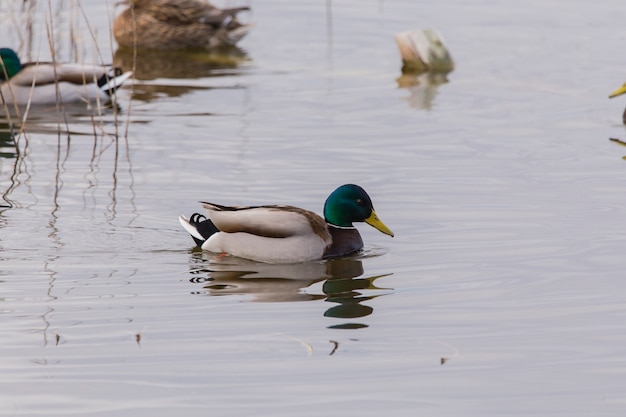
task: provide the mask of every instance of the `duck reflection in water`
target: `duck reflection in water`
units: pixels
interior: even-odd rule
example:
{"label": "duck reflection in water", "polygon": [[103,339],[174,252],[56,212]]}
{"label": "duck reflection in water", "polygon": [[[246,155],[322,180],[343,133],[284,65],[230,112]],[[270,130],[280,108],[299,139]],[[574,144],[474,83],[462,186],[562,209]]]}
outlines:
{"label": "duck reflection in water", "polygon": [[15,140],[15,128],[11,124],[0,121],[0,158],[15,159],[17,156],[17,150]]}
{"label": "duck reflection in water", "polygon": [[[323,316],[346,319],[351,319],[368,316],[373,313],[373,308],[360,303],[387,294],[390,289],[375,286],[375,280],[388,274],[360,278],[364,273],[362,261],[357,258],[343,258],[324,261],[289,264],[267,264],[237,259],[234,263],[232,258],[211,258],[210,267],[206,268],[206,253],[198,253],[198,266],[205,265],[190,271],[194,276],[190,282],[203,284],[203,289],[194,293],[216,296],[231,295],[251,295],[251,301],[260,302],[284,302],[322,300],[335,304],[325,312]],[[358,323],[346,323],[329,327],[336,328],[359,328],[368,326]],[[312,285],[322,282],[321,293],[316,293]],[[364,291],[371,291],[373,295],[364,295]]]}
{"label": "duck reflection in water", "polygon": [[[16,141],[15,127],[11,124],[0,121],[0,178],[2,178],[0,189],[2,199],[0,201],[0,216],[2,209],[10,208],[16,205],[9,196],[16,186],[18,173],[18,166],[20,161],[18,157],[19,153],[18,143]],[[4,168],[10,166],[9,170]],[[2,223],[0,220],[0,227],[2,227]]]}
{"label": "duck reflection in water", "polygon": [[208,77],[236,76],[241,74],[239,66],[249,60],[246,53],[240,48],[234,46],[215,49],[209,52],[189,50],[155,51],[147,51],[139,50],[135,52],[131,50],[121,48],[116,51],[114,57],[114,64],[124,69],[132,69],[136,82],[133,87],[133,98],[143,101],[150,101],[159,96],[165,95],[171,97],[181,96],[193,90],[207,89],[211,88],[198,83],[183,86],[180,82],[168,84],[165,79],[196,80]]}

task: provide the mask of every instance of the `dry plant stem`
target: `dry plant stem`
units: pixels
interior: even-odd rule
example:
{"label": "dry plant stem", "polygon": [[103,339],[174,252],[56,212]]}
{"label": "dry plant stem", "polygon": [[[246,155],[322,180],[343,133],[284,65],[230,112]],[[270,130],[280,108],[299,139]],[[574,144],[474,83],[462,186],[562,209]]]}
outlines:
{"label": "dry plant stem", "polygon": [[[18,117],[20,117],[20,110],[18,105],[13,91],[10,84],[6,84],[9,86],[9,93],[10,93],[14,108]],[[3,106],[4,107],[10,122],[11,123],[10,113],[8,103],[7,105],[6,99],[2,96],[0,91],[0,99],[2,100]],[[6,68],[2,64],[2,69],[4,78],[5,80],[9,80],[10,76],[9,78]]]}
{"label": "dry plant stem", "polygon": [[[5,97],[0,96],[11,132],[11,136],[14,138],[14,142],[17,158],[17,159],[21,161],[22,153],[20,146],[20,139],[24,133],[24,126],[28,109],[26,109],[26,113],[22,115],[10,85],[8,84],[14,110],[17,118],[23,120],[19,126],[19,132],[16,136],[15,131],[18,126],[11,116],[10,107]],[[24,45],[24,38],[21,31],[22,24],[18,23],[16,16],[11,8],[10,18],[14,27],[13,33],[17,34],[20,45]],[[28,37],[32,44],[32,23],[30,17],[34,6],[31,2],[28,9],[27,30],[30,36]],[[9,78],[6,69],[3,66],[4,77],[7,81]],[[28,147],[27,138],[24,136],[26,143],[25,149]],[[22,3],[22,12],[26,4],[27,3]]]}
{"label": "dry plant stem", "polygon": [[[18,104],[10,84],[8,84],[10,97],[14,106],[11,106],[6,97],[0,95],[0,101],[5,112],[10,131],[10,134],[13,139],[16,156],[10,181],[10,185],[2,194],[2,199],[9,204],[10,208],[19,205],[9,198],[9,195],[18,187],[19,183],[18,176],[24,172],[21,169],[29,148],[28,138],[25,133],[25,124],[30,106],[27,106],[23,115]],[[23,49],[25,42],[29,51],[32,46],[32,21],[31,17],[34,9],[34,2],[21,2],[21,12],[28,11],[27,18],[25,23],[19,22],[13,8],[9,8],[9,18],[13,27],[12,33],[17,36],[20,46],[18,49]],[[1,67],[5,80],[9,78],[5,68]],[[8,2],[9,5],[14,5],[18,2]],[[25,26],[26,39],[22,31]],[[11,115],[14,109],[16,118]]]}
{"label": "dry plant stem", "polygon": [[[10,113],[8,104],[5,99],[0,92],[0,100],[2,100],[2,103],[7,116],[10,127],[13,129],[13,124]],[[20,26],[16,20],[16,17],[14,13],[12,13],[13,9],[11,9],[10,17],[13,25],[15,28],[19,28]],[[19,107],[15,103],[15,99],[12,91],[10,88],[10,93],[12,97],[17,116],[19,116]],[[7,80],[9,79],[6,69],[2,65],[2,70],[4,75],[4,79]],[[14,32],[20,37],[20,43],[24,43],[19,29]]]}
{"label": "dry plant stem", "polygon": [[[114,123],[115,135],[116,141],[119,137],[118,123],[119,119],[119,109],[117,101],[117,94],[111,95],[111,100],[113,109]],[[113,52],[114,48],[113,41],[113,33],[111,29],[109,29],[109,42],[111,53],[112,54],[111,58],[111,62],[115,61],[114,60]],[[111,19],[111,15],[109,14],[107,15],[109,26],[109,28],[113,28],[113,23]],[[126,128],[126,132],[128,132],[128,128]],[[130,109],[130,102],[129,107]]]}
{"label": "dry plant stem", "polygon": [[[97,55],[101,63],[103,63],[102,54],[100,49],[94,32],[89,22],[85,10],[79,2],[78,6],[84,19],[84,20],[97,52]],[[99,119],[100,117],[100,131],[104,134],[106,134],[104,127],[103,112],[103,107],[102,103],[99,98],[96,98],[96,103]],[[96,126],[94,118],[92,114],[91,120],[94,131],[94,136],[96,133]],[[97,81],[94,75],[94,80],[90,81]],[[117,125],[116,127],[116,138],[117,136]],[[82,81],[85,82],[85,80]]]}
{"label": "dry plant stem", "polygon": [[[136,71],[137,49],[137,39],[135,19],[134,8],[131,8],[131,19],[133,23],[133,50],[132,71],[134,75]],[[134,83],[132,83],[128,104],[127,118],[126,123],[124,137],[128,146],[128,136],[130,124],[130,119],[132,99],[133,94],[134,90]]]}
{"label": "dry plant stem", "polygon": [[[111,97],[113,109],[114,123],[115,135],[116,141],[119,136],[118,125],[118,117],[119,115],[117,103],[117,95],[113,94]],[[113,39],[112,30],[110,29],[109,32],[109,44],[112,56],[111,57],[111,62],[113,62]],[[112,28],[112,23],[110,14],[107,14],[108,21],[109,25],[109,29]]]}
{"label": "dry plant stem", "polygon": [[[13,12],[13,8],[11,8],[10,19],[12,24],[14,28],[21,28],[21,24],[17,21],[16,15]],[[24,43],[24,40],[22,34],[20,30],[16,30],[12,33],[14,33],[18,35],[20,45]]]}
{"label": "dry plant stem", "polygon": [[[61,98],[59,85],[58,81],[58,77],[56,71],[56,52],[54,48],[53,30],[52,9],[51,1],[49,0],[48,1],[49,19],[46,23],[46,30],[50,52],[51,53],[54,73],[55,83],[56,103],[57,111],[60,111],[63,116],[67,134],[68,134],[68,141],[70,138],[70,130],[66,112],[65,112]],[[59,134],[61,130],[59,123],[57,122]],[[31,91],[31,97],[29,97],[29,103],[31,102],[32,90]]]}
{"label": "dry plant stem", "polygon": [[[76,42],[75,29],[74,12],[68,14],[70,14],[69,32],[70,39],[70,47],[72,51],[73,57],[76,60],[78,56],[78,43]],[[74,11],[74,1],[71,1],[71,6],[67,9]]]}
{"label": "dry plant stem", "polygon": [[[11,131],[15,130],[14,129],[14,124],[12,119],[10,110],[7,101],[0,90],[0,99],[2,103]],[[12,90],[10,84],[6,84],[9,86],[9,92],[12,97],[17,116],[20,117],[19,110],[19,106],[17,106],[15,98]],[[4,74],[4,79],[7,80],[9,79],[6,69],[3,64],[2,68],[1,68]]]}

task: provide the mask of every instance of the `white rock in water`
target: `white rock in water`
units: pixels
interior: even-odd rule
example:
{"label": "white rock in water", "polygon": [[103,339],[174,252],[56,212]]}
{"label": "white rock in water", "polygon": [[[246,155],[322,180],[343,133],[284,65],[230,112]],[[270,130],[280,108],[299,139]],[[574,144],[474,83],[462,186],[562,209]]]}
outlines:
{"label": "white rock in water", "polygon": [[451,72],[454,68],[454,63],[445,45],[441,36],[435,31],[431,29],[422,29],[402,32],[395,35],[395,39],[400,51],[403,62],[403,72],[409,72],[418,73],[425,72],[446,73]]}

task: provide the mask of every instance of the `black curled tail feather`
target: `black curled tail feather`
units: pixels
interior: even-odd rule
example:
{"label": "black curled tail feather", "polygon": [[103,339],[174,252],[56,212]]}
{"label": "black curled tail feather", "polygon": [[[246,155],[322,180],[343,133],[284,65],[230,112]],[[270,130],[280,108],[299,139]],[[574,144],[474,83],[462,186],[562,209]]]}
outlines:
{"label": "black curled tail feather", "polygon": [[109,71],[105,72],[97,81],[97,83],[98,87],[102,87],[106,84],[112,79],[122,74],[122,70],[120,68],[114,67]]}
{"label": "black curled tail feather", "polygon": [[121,86],[123,82],[117,82],[117,78],[124,74],[123,73],[122,69],[118,67],[113,67],[108,71],[103,74],[97,81],[97,85],[110,96]]}
{"label": "black curled tail feather", "polygon": [[220,230],[213,224],[211,220],[206,218],[205,216],[198,213],[195,213],[190,217],[189,222],[198,232],[205,240],[201,240],[192,235],[192,237],[196,244],[200,246],[211,236]]}

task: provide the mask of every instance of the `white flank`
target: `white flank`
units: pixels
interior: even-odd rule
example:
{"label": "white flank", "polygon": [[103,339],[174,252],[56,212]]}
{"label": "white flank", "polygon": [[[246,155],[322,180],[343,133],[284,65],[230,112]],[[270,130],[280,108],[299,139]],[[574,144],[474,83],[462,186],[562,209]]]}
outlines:
{"label": "white flank", "polygon": [[[107,91],[118,87],[131,76],[131,71],[113,78],[102,87],[97,86],[97,80],[108,71],[113,72],[110,68],[96,65],[66,64],[52,65],[47,63],[28,66],[9,81],[0,84],[0,92],[7,102],[19,105],[25,105],[31,102],[35,104],[55,104],[60,96],[61,102],[89,101],[94,99],[109,100],[109,95]],[[54,83],[55,79],[70,75],[82,77],[84,84],[78,84],[65,81]],[[35,80],[35,87],[33,87],[33,80]]]}
{"label": "white flank", "polygon": [[230,233],[218,232],[210,237],[202,246],[203,250],[219,253],[224,252],[239,257],[266,263],[297,263],[321,259],[328,244],[318,236],[313,234],[302,236],[295,236],[284,238],[270,238],[244,233]]}

